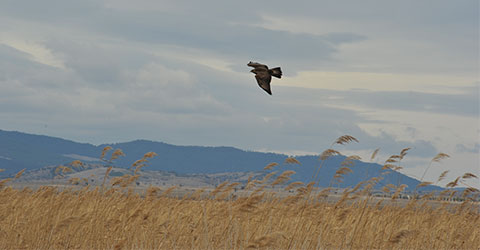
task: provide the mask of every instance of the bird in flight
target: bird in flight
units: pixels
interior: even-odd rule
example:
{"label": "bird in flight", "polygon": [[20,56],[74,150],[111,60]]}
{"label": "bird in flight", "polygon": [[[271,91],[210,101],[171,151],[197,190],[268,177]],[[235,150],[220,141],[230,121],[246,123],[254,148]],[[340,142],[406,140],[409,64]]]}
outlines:
{"label": "bird in flight", "polygon": [[274,68],[270,69],[265,65],[257,62],[252,62],[250,61],[247,65],[254,68],[250,72],[254,73],[256,79],[259,86],[269,94],[272,95],[270,84],[272,77],[273,76],[279,78],[281,78],[282,74],[281,68],[279,67]]}

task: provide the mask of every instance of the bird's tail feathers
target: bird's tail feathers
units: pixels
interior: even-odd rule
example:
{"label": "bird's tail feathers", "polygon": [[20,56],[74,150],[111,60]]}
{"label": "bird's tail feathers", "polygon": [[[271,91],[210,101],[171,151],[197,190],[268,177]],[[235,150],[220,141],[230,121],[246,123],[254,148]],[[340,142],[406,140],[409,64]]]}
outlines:
{"label": "bird's tail feathers", "polygon": [[279,78],[281,78],[282,74],[281,68],[280,67],[276,67],[276,68],[269,69],[269,73],[273,76]]}

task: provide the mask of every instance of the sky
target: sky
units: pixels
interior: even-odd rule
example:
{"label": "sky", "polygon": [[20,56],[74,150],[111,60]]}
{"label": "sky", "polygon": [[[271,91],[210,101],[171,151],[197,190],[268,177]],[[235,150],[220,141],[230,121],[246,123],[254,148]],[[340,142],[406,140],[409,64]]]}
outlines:
{"label": "sky", "polygon": [[[146,139],[179,145],[232,146],[246,150],[285,153],[291,155],[318,154],[330,147],[337,137],[348,134],[357,138],[359,143],[332,146],[346,155],[357,154],[364,160],[382,164],[388,157],[408,147],[412,148],[401,164],[403,173],[419,178],[431,163],[425,180],[435,182],[442,171],[451,170],[443,184],[468,171],[480,176],[479,4],[478,0],[384,1],[222,1],[95,0],[75,1],[56,0],[32,1],[3,0],[0,4],[0,129],[46,135],[95,144],[122,142],[138,139]],[[247,65],[248,61],[257,61],[272,67],[280,66],[284,74],[282,79],[272,79],[272,97],[259,88]],[[441,151],[451,157],[432,164],[431,159]],[[370,157],[375,148],[380,148],[377,157],[371,161]],[[470,180],[469,184],[480,188],[479,180]]]}

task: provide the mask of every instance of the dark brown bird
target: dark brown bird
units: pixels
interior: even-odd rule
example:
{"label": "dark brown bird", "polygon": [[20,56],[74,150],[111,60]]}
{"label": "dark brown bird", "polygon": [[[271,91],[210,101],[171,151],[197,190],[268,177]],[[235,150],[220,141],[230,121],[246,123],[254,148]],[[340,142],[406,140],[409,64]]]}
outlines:
{"label": "dark brown bird", "polygon": [[255,62],[250,61],[247,65],[254,68],[250,72],[254,73],[256,79],[259,86],[269,94],[272,95],[270,84],[272,77],[273,76],[279,78],[281,78],[282,74],[281,68],[279,67],[269,69],[266,65]]}

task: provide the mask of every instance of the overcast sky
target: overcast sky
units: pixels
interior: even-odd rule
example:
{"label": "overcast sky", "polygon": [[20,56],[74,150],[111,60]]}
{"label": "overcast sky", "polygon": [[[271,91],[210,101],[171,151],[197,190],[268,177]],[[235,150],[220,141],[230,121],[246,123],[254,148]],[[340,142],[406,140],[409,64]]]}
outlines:
{"label": "overcast sky", "polygon": [[[451,170],[447,181],[468,171],[480,176],[479,57],[479,4],[477,0],[446,1],[247,1],[130,1],[126,0],[82,1],[49,0],[41,1],[5,1],[0,2],[0,129],[47,135],[96,144],[146,139],[180,145],[233,146],[243,149],[285,153],[294,155],[322,153],[339,136],[348,134],[356,137],[361,143],[335,147],[346,154],[359,154],[366,162],[375,148],[381,148],[377,163],[407,147],[412,148],[403,163],[403,172],[414,177],[421,176],[431,159],[439,152],[448,153],[451,158],[432,165],[426,179],[434,182],[442,171]],[[285,76],[281,79],[272,79],[272,97],[258,87],[247,65],[248,61],[259,61],[271,67],[281,66]],[[471,181],[473,185],[480,187],[479,181]]]}

